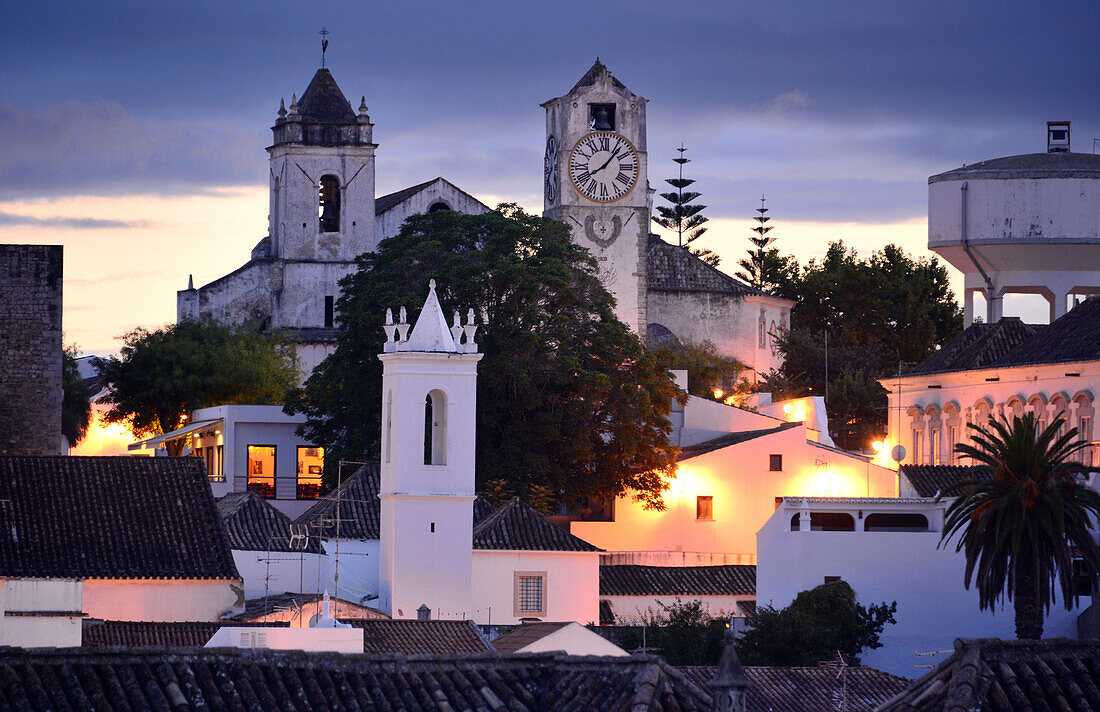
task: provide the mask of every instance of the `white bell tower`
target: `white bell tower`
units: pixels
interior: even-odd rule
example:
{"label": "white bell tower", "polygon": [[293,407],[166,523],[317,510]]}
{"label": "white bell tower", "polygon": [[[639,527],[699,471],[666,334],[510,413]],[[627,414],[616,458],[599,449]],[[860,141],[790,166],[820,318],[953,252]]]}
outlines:
{"label": "white bell tower", "polygon": [[410,335],[403,306],[396,323],[387,309],[385,348],[379,359],[383,362],[380,542],[380,608],[395,618],[417,618],[417,608],[426,604],[433,617],[454,618],[469,617],[471,598],[472,526],[475,491],[475,443],[477,363],[482,359],[475,341],[474,311],[469,309],[464,326],[455,311],[453,326],[448,327],[432,279],[426,301]]}

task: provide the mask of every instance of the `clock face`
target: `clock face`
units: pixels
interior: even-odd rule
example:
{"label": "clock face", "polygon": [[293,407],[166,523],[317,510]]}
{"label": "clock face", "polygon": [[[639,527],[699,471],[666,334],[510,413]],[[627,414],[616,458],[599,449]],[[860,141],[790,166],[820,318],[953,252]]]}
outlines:
{"label": "clock face", "polygon": [[544,163],[544,190],[547,203],[552,205],[556,200],[557,196],[558,176],[557,157],[558,147],[556,139],[552,134],[547,140]]}
{"label": "clock face", "polygon": [[569,163],[570,178],[579,192],[592,201],[603,203],[610,203],[622,199],[633,189],[639,174],[639,162],[637,152],[628,140],[613,131],[595,131],[581,138],[571,152]]}

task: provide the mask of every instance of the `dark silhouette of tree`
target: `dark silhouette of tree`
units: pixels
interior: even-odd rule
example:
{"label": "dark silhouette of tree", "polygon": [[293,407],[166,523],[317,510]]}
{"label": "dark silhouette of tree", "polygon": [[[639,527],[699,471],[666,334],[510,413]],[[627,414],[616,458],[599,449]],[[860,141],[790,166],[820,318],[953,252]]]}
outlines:
{"label": "dark silhouette of tree", "polygon": [[671,206],[657,206],[657,210],[660,215],[652,218],[658,225],[677,234],[678,245],[712,266],[717,267],[720,263],[720,256],[708,249],[691,247],[692,243],[699,239],[708,229],[702,225],[709,219],[700,214],[707,206],[691,203],[702,195],[696,191],[684,191],[696,181],[683,177],[683,166],[691,161],[683,156],[686,150],[682,145],[678,150],[681,156],[671,159],[679,165],[678,178],[666,179],[667,183],[676,188],[676,192],[660,193],[661,197],[669,202]]}
{"label": "dark silhouette of tree", "polygon": [[757,235],[748,238],[754,247],[748,251],[748,257],[739,260],[738,265],[742,268],[736,276],[754,287],[770,292],[775,285],[777,275],[773,274],[777,269],[781,269],[785,263],[779,256],[778,248],[768,248],[777,238],[769,234],[774,227],[765,224],[771,219],[766,215],[769,209],[765,207],[766,198],[762,194],[760,207],[755,210],[760,214],[753,218],[758,224],[751,229]]}
{"label": "dark silhouette of tree", "polygon": [[87,384],[80,374],[77,362],[77,345],[71,345],[63,349],[63,367],[62,371],[63,381],[62,432],[72,448],[85,436],[91,420],[91,393]]}
{"label": "dark silhouette of tree", "polygon": [[[1096,590],[1100,568],[1100,551],[1096,546],[1092,524],[1100,514],[1100,494],[1086,485],[1083,478],[1087,468],[1073,458],[1089,444],[1077,438],[1076,427],[1063,434],[1065,423],[1060,417],[1039,433],[1037,418],[1030,412],[1021,417],[995,419],[983,426],[968,423],[974,443],[959,443],[954,451],[992,469],[992,478],[962,482],[944,495],[959,494],[947,509],[941,545],[958,536],[956,550],[966,553],[965,586],[976,585],[981,610],[991,609],[1006,595],[1014,604],[1017,638],[1041,639],[1044,616],[1058,597],[1069,611],[1078,602],[1078,576],[1088,577],[1091,590]],[[1079,571],[1074,564],[1077,560],[1083,562]]]}

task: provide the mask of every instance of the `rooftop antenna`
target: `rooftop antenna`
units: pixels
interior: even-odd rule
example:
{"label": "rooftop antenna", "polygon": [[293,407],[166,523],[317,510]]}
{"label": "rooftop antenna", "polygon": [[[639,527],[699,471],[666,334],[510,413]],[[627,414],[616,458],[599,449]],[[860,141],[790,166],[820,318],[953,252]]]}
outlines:
{"label": "rooftop antenna", "polygon": [[322,52],[322,58],[321,67],[325,69],[325,54],[327,50],[329,43],[327,36],[331,33],[324,26],[319,32],[322,38],[321,44]]}
{"label": "rooftop antenna", "polygon": [[848,665],[844,657],[840,651],[836,651],[836,656],[835,660],[821,661],[818,664],[819,667],[829,667],[837,669],[837,677],[841,682],[841,689],[833,693],[834,702],[838,712],[848,712],[848,707],[847,700],[848,696],[847,681]]}

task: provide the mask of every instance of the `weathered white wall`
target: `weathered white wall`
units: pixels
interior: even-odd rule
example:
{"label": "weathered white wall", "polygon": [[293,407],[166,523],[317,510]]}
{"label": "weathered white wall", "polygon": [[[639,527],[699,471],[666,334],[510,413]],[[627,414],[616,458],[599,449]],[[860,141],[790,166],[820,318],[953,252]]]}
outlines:
{"label": "weathered white wall", "polygon": [[611,596],[603,595],[599,598],[610,601],[615,617],[615,625],[631,625],[640,624],[650,618],[652,613],[659,615],[663,613],[662,605],[669,606],[679,603],[685,604],[700,600],[704,612],[713,618],[729,618],[741,615],[736,605],[738,601],[750,602],[756,600],[754,595],[707,596],[701,595],[667,596]]}
{"label": "weathered white wall", "polygon": [[[855,518],[861,510],[864,516],[874,512],[899,511],[926,513],[934,532],[878,532],[790,531],[792,515],[800,511],[800,502],[785,502],[767,522],[758,535],[757,605],[788,606],[798,593],[824,583],[824,576],[839,576],[853,587],[861,604],[897,601],[896,625],[887,626],[880,639],[884,647],[863,653],[860,663],[912,679],[928,671],[912,666],[931,662],[927,656],[918,660],[913,651],[951,651],[955,638],[1015,638],[1014,614],[1011,605],[995,612],[980,612],[977,591],[964,589],[965,556],[955,552],[954,545],[939,549],[945,503],[936,504],[928,500],[891,503],[849,501],[832,503],[814,502],[811,511],[847,511]],[[1092,601],[1084,597],[1079,608],[1067,612],[1061,603],[1053,605],[1044,625],[1044,637],[1076,637],[1076,618]]]}
{"label": "weathered white wall", "polygon": [[135,621],[218,621],[235,607],[243,604],[243,591],[240,581],[157,579],[86,579],[83,583],[83,609],[89,617],[110,620]]}
{"label": "weathered white wall", "polygon": [[[473,606],[466,616],[481,624],[506,625],[519,624],[521,616],[515,616],[514,579],[516,572],[547,572],[544,592],[547,614],[544,621],[575,621],[582,624],[599,623],[599,552],[554,552],[475,550],[473,556]],[[444,618],[460,617],[443,613]]]}
{"label": "weathered white wall", "polygon": [[489,211],[488,207],[476,199],[462,191],[445,179],[438,178],[422,190],[378,216],[377,228],[380,240],[395,236],[406,219],[411,215],[425,213],[433,204],[442,201],[452,210],[471,215],[479,215]]}
{"label": "weathered white wall", "polygon": [[[799,426],[681,461],[675,478],[664,496],[666,512],[644,510],[642,505],[624,497],[615,502],[615,522],[571,522],[571,533],[607,551],[634,550],[663,550],[732,553],[756,556],[756,534],[775,507],[776,497],[801,496],[896,496],[896,473],[870,463],[867,459],[807,441],[805,426]],[[713,520],[696,520],[696,497],[713,496]],[[783,471],[769,472],[770,454],[783,454]]]}
{"label": "weathered white wall", "polygon": [[[20,578],[4,580],[0,589],[0,646],[27,647],[78,647],[81,642],[82,583],[78,580]],[[74,615],[56,615],[67,613]]]}
{"label": "weathered white wall", "polygon": [[[953,452],[949,428],[954,426],[960,442],[970,437],[966,422],[980,422],[987,408],[990,415],[998,417],[1007,411],[1010,420],[1016,398],[1021,402],[1020,413],[1033,412],[1048,424],[1057,413],[1065,412],[1070,427],[1088,427],[1090,431],[1081,435],[1087,440],[1094,440],[1097,434],[1094,400],[1096,393],[1100,392],[1100,361],[1094,361],[980,370],[922,376],[909,376],[898,379],[885,378],[880,381],[889,392],[888,436],[891,446],[900,443],[907,449],[907,456],[902,464],[971,464],[968,459],[959,459]],[[933,453],[929,433],[936,428],[940,431],[938,452]],[[920,432],[920,453],[914,451],[914,432]],[[1065,408],[1053,405],[1060,400],[1067,402]],[[1093,419],[1089,424],[1081,420],[1082,416]]]}
{"label": "weathered white wall", "polygon": [[[719,353],[737,360],[761,376],[781,366],[782,357],[775,346],[775,338],[770,334],[779,333],[789,327],[789,315],[793,302],[776,298],[755,296],[740,296],[707,292],[673,292],[649,290],[647,294],[647,318],[650,323],[658,323],[669,329],[681,340],[695,343],[712,342]],[[760,328],[761,317],[766,331],[761,341]],[[754,373],[746,376],[753,382]]]}

